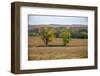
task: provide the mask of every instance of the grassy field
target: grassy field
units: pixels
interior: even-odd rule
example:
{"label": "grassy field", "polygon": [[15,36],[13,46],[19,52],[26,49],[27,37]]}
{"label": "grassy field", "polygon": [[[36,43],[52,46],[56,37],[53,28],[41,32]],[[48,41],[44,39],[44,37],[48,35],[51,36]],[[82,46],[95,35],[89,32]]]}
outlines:
{"label": "grassy field", "polygon": [[61,39],[59,38],[54,39],[53,41],[48,44],[53,47],[42,47],[45,46],[44,42],[42,41],[40,37],[34,37],[30,36],[28,42],[29,43],[28,46],[29,47],[28,50],[28,60],[45,60],[60,59],[74,59],[85,58],[89,57],[86,55],[88,55],[87,46],[87,39],[71,39],[71,41],[67,44],[68,45],[64,47],[63,45],[62,47],[63,44]]}

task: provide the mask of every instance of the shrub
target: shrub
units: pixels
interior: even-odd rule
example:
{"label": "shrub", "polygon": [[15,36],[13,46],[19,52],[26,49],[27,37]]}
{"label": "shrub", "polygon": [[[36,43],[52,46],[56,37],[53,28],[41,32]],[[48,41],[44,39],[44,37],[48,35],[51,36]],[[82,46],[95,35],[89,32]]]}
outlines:
{"label": "shrub", "polygon": [[88,39],[88,34],[85,32],[80,32],[80,38],[86,39],[87,37]]}

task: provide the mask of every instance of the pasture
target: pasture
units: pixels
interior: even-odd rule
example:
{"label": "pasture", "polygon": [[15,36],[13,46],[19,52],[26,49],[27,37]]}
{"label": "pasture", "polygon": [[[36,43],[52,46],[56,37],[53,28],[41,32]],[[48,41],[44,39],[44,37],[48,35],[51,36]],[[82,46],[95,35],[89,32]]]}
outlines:
{"label": "pasture", "polygon": [[87,39],[71,39],[69,43],[65,46],[63,46],[63,43],[61,38],[56,38],[52,41],[48,43],[48,47],[47,45],[46,47],[43,41],[40,37],[36,37],[30,36],[28,38],[28,60],[47,60],[62,59],[72,59],[87,58],[88,56],[88,52],[87,48],[88,50],[87,45],[88,47]]}

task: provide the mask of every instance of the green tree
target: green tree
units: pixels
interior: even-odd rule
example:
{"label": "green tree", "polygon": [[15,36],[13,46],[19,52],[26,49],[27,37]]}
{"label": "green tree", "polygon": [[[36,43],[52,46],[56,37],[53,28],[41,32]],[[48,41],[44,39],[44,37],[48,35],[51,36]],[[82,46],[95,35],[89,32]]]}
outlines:
{"label": "green tree", "polygon": [[63,29],[61,32],[61,36],[64,46],[66,46],[67,42],[68,44],[71,39],[71,34],[69,29]]}
{"label": "green tree", "polygon": [[88,36],[87,32],[80,32],[80,38],[86,39]]}
{"label": "green tree", "polygon": [[55,31],[52,27],[44,26],[46,27],[41,27],[40,31],[40,35],[46,46],[48,46],[48,42],[52,41],[54,39],[55,35]]}

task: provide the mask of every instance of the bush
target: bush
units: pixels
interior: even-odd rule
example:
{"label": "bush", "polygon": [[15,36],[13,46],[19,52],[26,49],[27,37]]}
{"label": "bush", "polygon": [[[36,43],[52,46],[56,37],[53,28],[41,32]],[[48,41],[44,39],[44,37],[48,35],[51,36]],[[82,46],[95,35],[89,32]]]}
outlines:
{"label": "bush", "polygon": [[85,32],[80,32],[80,38],[84,39],[88,38],[88,34]]}
{"label": "bush", "polygon": [[31,36],[38,36],[38,33],[33,32],[29,32],[28,35]]}

